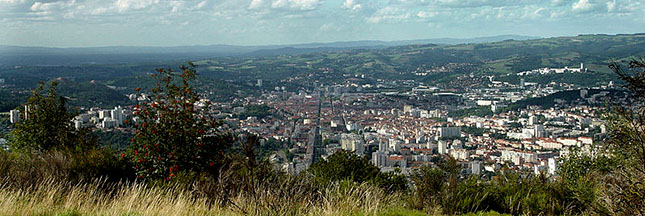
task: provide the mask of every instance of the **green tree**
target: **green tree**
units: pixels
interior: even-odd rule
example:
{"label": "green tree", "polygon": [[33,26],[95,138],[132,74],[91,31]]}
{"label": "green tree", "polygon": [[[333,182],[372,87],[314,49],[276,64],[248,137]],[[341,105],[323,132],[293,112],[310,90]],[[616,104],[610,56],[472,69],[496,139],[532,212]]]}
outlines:
{"label": "green tree", "polygon": [[57,82],[53,81],[50,85],[46,95],[43,95],[44,89],[44,84],[42,81],[34,91],[24,107],[21,111],[21,122],[16,124],[15,128],[11,133],[11,138],[10,145],[12,150],[28,152],[42,152],[56,148],[72,149],[77,150],[85,149],[96,146],[97,142],[88,129],[76,130],[72,124],[75,113],[67,110],[65,98],[56,93]]}
{"label": "green tree", "polygon": [[336,152],[326,159],[313,164],[308,170],[320,184],[326,185],[338,181],[347,180],[360,183],[367,182],[375,184],[390,190],[403,190],[407,189],[407,181],[404,176],[391,172],[384,173],[380,171],[378,167],[374,166],[366,157],[362,157],[347,151],[341,151]]}
{"label": "green tree", "polygon": [[134,115],[139,118],[135,125],[137,129],[136,134],[132,140],[134,144],[132,154],[135,161],[138,178],[159,179],[169,180],[181,173],[217,172],[218,168],[224,163],[224,155],[233,143],[233,137],[228,133],[222,132],[217,128],[223,124],[209,114],[211,103],[203,100],[195,90],[192,84],[195,80],[197,74],[193,64],[189,62],[189,66],[182,66],[180,73],[169,69],[157,69],[157,73],[151,76],[159,81],[150,91],[150,100],[141,103],[135,107]]}
{"label": "green tree", "polygon": [[414,201],[417,208],[422,208],[440,205],[445,207],[444,211],[453,215],[455,210],[452,204],[458,201],[455,196],[459,182],[459,175],[460,167],[455,159],[450,157],[446,160],[440,160],[435,167],[425,166],[421,167],[418,171],[411,176],[416,188]]}
{"label": "green tree", "polygon": [[611,109],[608,116],[609,135],[608,150],[610,154],[618,159],[620,163],[611,174],[606,176],[605,181],[605,192],[604,197],[600,200],[603,205],[607,207],[611,214],[632,214],[645,215],[645,58],[631,60],[627,70],[623,64],[617,63],[610,64],[610,68],[625,82],[625,87],[631,91],[632,95],[627,105],[616,106]]}

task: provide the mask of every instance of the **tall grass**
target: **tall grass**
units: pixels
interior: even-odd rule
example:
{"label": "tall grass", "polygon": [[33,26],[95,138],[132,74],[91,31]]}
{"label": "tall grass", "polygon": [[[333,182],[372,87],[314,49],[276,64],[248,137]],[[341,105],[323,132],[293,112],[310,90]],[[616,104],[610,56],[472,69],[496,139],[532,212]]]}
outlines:
{"label": "tall grass", "polygon": [[[0,185],[0,215],[7,215],[378,215],[403,205],[399,194],[390,194],[378,187],[372,185],[343,182],[336,183],[319,192],[321,199],[304,200],[300,197],[280,197],[280,192],[265,188],[257,188],[260,195],[256,198],[250,196],[250,193],[241,193],[231,198],[231,205],[219,205],[210,198],[180,186],[153,186],[140,182],[127,182],[111,183],[103,179],[73,184],[52,179],[46,179],[33,186],[21,189],[5,184]],[[265,205],[257,200],[268,202],[275,200],[283,201],[272,205]]]}

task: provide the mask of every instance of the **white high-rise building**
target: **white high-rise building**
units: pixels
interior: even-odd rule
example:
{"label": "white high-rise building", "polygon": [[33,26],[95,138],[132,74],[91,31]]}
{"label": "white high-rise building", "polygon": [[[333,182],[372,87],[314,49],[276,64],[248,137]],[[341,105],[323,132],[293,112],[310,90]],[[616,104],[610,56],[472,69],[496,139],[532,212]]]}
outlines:
{"label": "white high-rise building", "polygon": [[258,79],[257,81],[257,85],[258,87],[262,87],[263,84],[263,80],[262,79]]}
{"label": "white high-rise building", "polygon": [[530,116],[528,119],[528,125],[535,125],[537,122],[537,117],[535,116]]}
{"label": "white high-rise building", "polygon": [[555,174],[557,170],[557,163],[555,159],[553,158],[548,158],[547,162],[548,166],[548,173],[551,175],[555,175]]}
{"label": "white high-rise building", "polygon": [[459,127],[441,127],[439,130],[439,137],[457,137],[461,136],[461,128]]}
{"label": "white high-rise building", "polygon": [[111,114],[109,110],[102,110],[98,111],[98,113],[99,119],[103,119],[111,117]]}
{"label": "white high-rise building", "polygon": [[83,121],[79,120],[74,120],[74,125],[77,130],[78,130],[82,128],[83,128],[84,124],[83,126]]}
{"label": "white high-rise building", "polygon": [[341,148],[344,150],[353,151],[355,154],[362,155],[364,154],[364,150],[363,141],[359,135],[355,134],[342,134],[341,137]]}
{"label": "white high-rise building", "polygon": [[534,136],[537,137],[545,137],[547,136],[544,125],[535,125],[534,132]]}
{"label": "white high-rise building", "polygon": [[482,165],[481,161],[473,161],[470,163],[471,167],[471,173],[475,175],[479,175],[481,173]]}
{"label": "white high-rise building", "polygon": [[29,105],[25,105],[24,108],[25,108],[24,115],[24,120],[27,120],[29,115],[29,112],[31,112],[31,107]]}
{"label": "white high-rise building", "polygon": [[20,111],[18,110],[10,110],[10,122],[14,124],[19,122],[20,120]]}
{"label": "white high-rise building", "polygon": [[444,154],[448,153],[447,151],[448,147],[448,143],[444,141],[438,141],[438,153],[440,154]]}
{"label": "white high-rise building", "polygon": [[110,115],[112,119],[116,121],[117,126],[119,126],[123,123],[124,117],[124,115],[121,106],[117,106],[119,107],[116,107],[112,110],[110,111]]}
{"label": "white high-rise building", "polygon": [[379,151],[372,153],[372,160],[375,166],[379,167],[379,168],[388,166],[387,165],[388,160],[388,156],[386,153]]}
{"label": "white high-rise building", "polygon": [[581,89],[580,92],[580,96],[581,98],[585,98],[588,94],[588,90],[586,89]]}
{"label": "white high-rise building", "polygon": [[388,150],[388,143],[385,141],[379,141],[379,144],[378,151],[385,152],[389,151]]}
{"label": "white high-rise building", "polygon": [[389,139],[389,149],[394,152],[398,152],[400,151],[402,142],[400,140],[396,139]]}
{"label": "white high-rise building", "polygon": [[101,126],[101,127],[105,129],[117,127],[118,126],[117,122],[113,119],[109,118],[106,118],[102,121]]}

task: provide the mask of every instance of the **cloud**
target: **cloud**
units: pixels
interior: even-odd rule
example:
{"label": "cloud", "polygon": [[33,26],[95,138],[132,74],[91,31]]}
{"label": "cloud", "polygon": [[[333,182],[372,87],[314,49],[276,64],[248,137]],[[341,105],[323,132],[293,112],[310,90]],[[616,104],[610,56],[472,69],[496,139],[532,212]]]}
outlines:
{"label": "cloud", "polygon": [[588,0],[579,0],[572,5],[572,9],[574,10],[583,11],[587,11],[593,8],[595,6]]}
{"label": "cloud", "polygon": [[207,2],[205,1],[201,1],[201,2],[197,4],[192,8],[196,10],[200,10],[202,9],[206,6]]}
{"label": "cloud", "polygon": [[327,23],[320,26],[319,30],[323,32],[340,31],[341,29],[341,27],[333,23]]}
{"label": "cloud", "polygon": [[357,1],[359,0],[347,0],[343,3],[342,8],[348,9],[354,11],[360,10],[362,8],[362,4]]}
{"label": "cloud", "polygon": [[612,1],[609,1],[606,3],[607,5],[608,12],[614,12],[616,9],[616,0]]}
{"label": "cloud", "polygon": [[[194,43],[205,43],[227,37],[235,43],[262,43],[266,42],[289,43],[289,39],[302,40],[321,38],[339,40],[351,40],[343,36],[379,37],[390,34],[390,39],[412,32],[420,33],[409,37],[420,38],[440,31],[422,32],[424,30],[440,28],[449,34],[459,31],[482,32],[488,31],[487,35],[516,32],[516,34],[554,34],[540,32],[540,26],[554,26],[554,28],[544,28],[545,32],[565,29],[569,31],[558,35],[576,31],[581,25],[565,26],[569,23],[586,23],[590,26],[604,20],[611,20],[617,23],[630,23],[631,27],[645,25],[645,4],[640,0],[338,0],[334,1],[326,0],[0,0],[0,25],[8,29],[5,34],[21,35],[13,32],[28,32],[24,29],[32,29],[36,32],[48,32],[42,27],[59,26],[61,30],[51,27],[49,31],[67,31],[74,32],[89,31],[94,28],[94,37],[109,31],[119,32],[119,29],[132,29],[132,35],[139,35],[152,29],[163,32],[169,29],[176,30],[184,25],[199,26],[191,30],[197,35],[204,35],[202,41]],[[240,38],[252,38],[258,35],[268,38],[247,42]],[[325,32],[324,36],[305,36]],[[29,37],[27,33],[13,38]],[[616,32],[611,29],[604,32]]]}
{"label": "cloud", "polygon": [[257,9],[261,7],[264,3],[264,1],[262,0],[252,0],[248,8],[251,9]]}
{"label": "cloud", "polygon": [[318,0],[275,0],[271,5],[272,8],[286,9],[307,10],[312,10],[316,8],[320,3],[320,1]]}
{"label": "cloud", "polygon": [[417,14],[418,17],[423,18],[430,18],[434,17],[439,14],[438,12],[426,11],[419,11]]}
{"label": "cloud", "polygon": [[0,0],[0,4],[7,4],[11,5],[22,4],[26,2],[26,0]]}
{"label": "cloud", "polygon": [[138,10],[150,7],[151,6],[157,4],[159,4],[160,0],[116,0],[115,4],[119,11]]}
{"label": "cloud", "polygon": [[65,8],[67,8],[73,6],[76,2],[75,0],[71,0],[69,1],[65,1],[45,2],[47,3],[39,2],[34,2],[30,8],[31,11],[44,11],[59,10]]}
{"label": "cloud", "polygon": [[379,23],[383,22],[392,23],[403,21],[411,17],[410,13],[402,9],[393,7],[386,7],[377,11],[366,19],[368,23]]}

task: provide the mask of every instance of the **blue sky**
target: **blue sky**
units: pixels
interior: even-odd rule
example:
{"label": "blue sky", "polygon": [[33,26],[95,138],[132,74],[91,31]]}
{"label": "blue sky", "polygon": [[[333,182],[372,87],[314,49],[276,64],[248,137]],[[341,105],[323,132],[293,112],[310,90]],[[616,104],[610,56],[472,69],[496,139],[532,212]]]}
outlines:
{"label": "blue sky", "polygon": [[0,0],[0,44],[9,45],[65,47],[106,46],[122,45],[153,46],[199,45],[220,44],[255,45],[364,40],[401,40],[449,37],[464,38],[510,34],[547,37],[595,33],[604,33],[608,34],[645,32],[645,1],[637,0],[407,0],[192,0]]}

